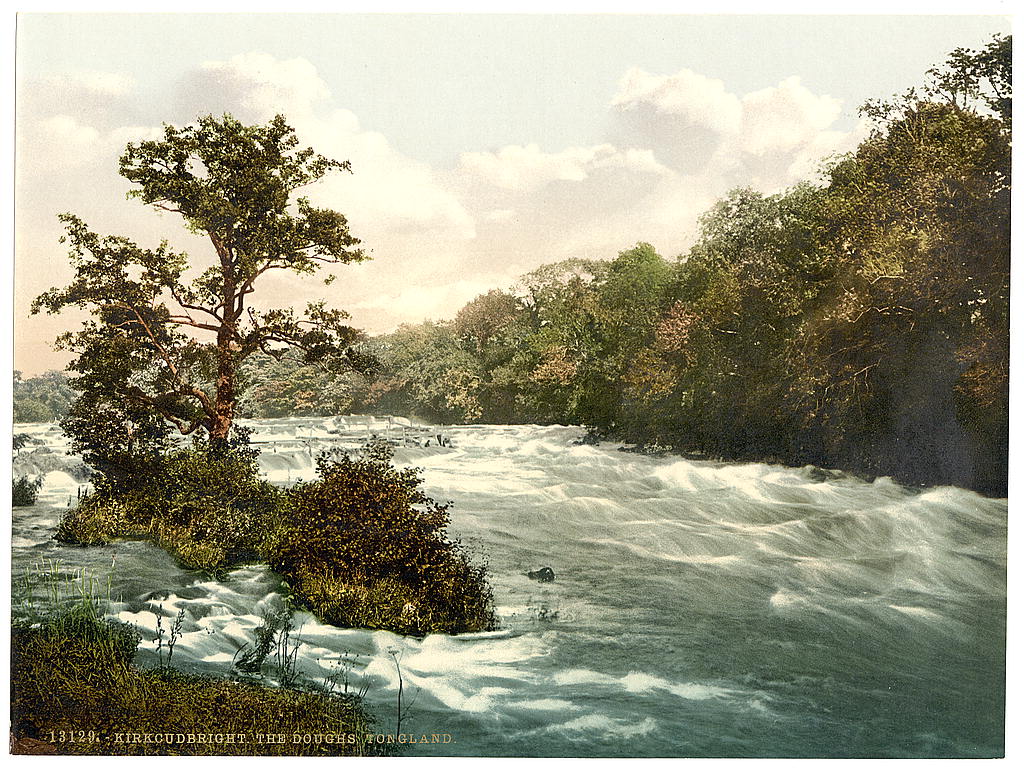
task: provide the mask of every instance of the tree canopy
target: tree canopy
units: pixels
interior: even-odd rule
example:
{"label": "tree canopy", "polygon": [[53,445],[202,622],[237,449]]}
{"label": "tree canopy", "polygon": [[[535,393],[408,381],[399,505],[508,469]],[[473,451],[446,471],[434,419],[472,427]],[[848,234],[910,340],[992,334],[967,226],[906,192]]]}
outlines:
{"label": "tree canopy", "polygon": [[[828,164],[822,184],[805,183],[771,197],[746,188],[730,192],[703,217],[695,245],[672,262],[642,242],[611,260],[571,260],[545,265],[525,276],[509,294],[493,292],[472,302],[449,323],[435,323],[382,338],[383,390],[369,395],[413,414],[450,421],[578,423],[627,442],[722,458],[810,463],[874,474],[889,474],[914,483],[956,483],[992,493],[1005,493],[1008,429],[1011,41],[999,36],[981,51],[958,49],[927,74],[923,87],[863,107],[874,128],[856,150]],[[448,374],[423,381],[425,370],[404,368],[409,363],[448,364]]]}
{"label": "tree canopy", "polygon": [[[208,237],[212,248],[211,260],[199,266],[164,242],[154,249],[141,247],[124,236],[100,236],[73,214],[61,215],[75,276],[67,287],[51,289],[34,300],[33,312],[55,313],[72,306],[93,314],[80,330],[63,334],[57,344],[77,354],[70,368],[78,374],[72,385],[83,393],[71,410],[68,430],[85,451],[142,443],[141,430],[148,444],[158,444],[172,426],[185,435],[202,429],[214,442],[228,440],[242,385],[241,365],[257,352],[275,358],[291,357],[337,370],[370,368],[372,361],[355,347],[361,333],[347,324],[348,314],[310,301],[301,313],[289,308],[260,310],[250,300],[265,274],[282,270],[311,275],[324,265],[353,263],[368,259],[339,211],[316,207],[295,192],[332,172],[351,172],[349,163],[332,160],[303,147],[282,115],[263,125],[247,126],[228,115],[203,117],[186,127],[165,126],[162,139],[129,144],[120,160],[120,173],[137,186],[128,194],[159,210],[178,214],[192,232]],[[112,433],[101,442],[89,430],[108,425]]]}

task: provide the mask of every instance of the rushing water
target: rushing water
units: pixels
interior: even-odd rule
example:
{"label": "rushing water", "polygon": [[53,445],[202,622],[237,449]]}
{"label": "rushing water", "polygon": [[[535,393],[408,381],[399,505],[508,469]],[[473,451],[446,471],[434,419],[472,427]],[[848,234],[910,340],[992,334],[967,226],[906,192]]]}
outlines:
{"label": "rushing water", "polygon": [[[394,730],[400,663],[406,714],[401,731],[450,733],[452,744],[411,747],[413,754],[454,756],[945,757],[999,756],[1003,749],[1006,503],[950,486],[912,491],[883,478],[872,483],[832,472],[755,464],[728,465],[630,454],[613,445],[578,446],[579,428],[526,426],[471,426],[446,430],[452,447],[400,447],[395,462],[422,467],[428,494],[454,503],[451,528],[490,569],[504,635],[493,639],[435,636],[419,639],[325,626],[305,614],[297,618],[302,676],[315,681],[349,662],[349,687],[362,687],[383,731]],[[56,545],[50,538],[61,508],[76,497],[81,472],[49,472],[39,506],[14,510],[14,572],[44,558],[110,578],[117,616],[138,625],[144,636],[138,661],[153,665],[156,616],[185,611],[183,635],[173,654],[178,667],[224,675],[264,611],[283,607],[283,587],[266,567],[243,567],[219,582],[181,569],[163,552],[143,542],[85,549]],[[346,425],[342,420],[254,421],[267,478],[280,483],[313,477],[313,457]],[[525,572],[545,566],[555,570],[553,583],[532,581]],[[57,445],[53,432],[36,426],[18,428]]]}

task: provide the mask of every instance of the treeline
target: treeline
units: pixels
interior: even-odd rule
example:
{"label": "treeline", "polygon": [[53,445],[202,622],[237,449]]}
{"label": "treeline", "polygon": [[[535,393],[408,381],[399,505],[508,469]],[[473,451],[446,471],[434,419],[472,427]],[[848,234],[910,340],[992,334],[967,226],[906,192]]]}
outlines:
{"label": "treeline", "polygon": [[697,244],[673,261],[642,243],[609,261],[571,260],[544,266],[523,278],[518,287],[481,295],[447,322],[407,326],[373,343],[385,369],[368,386],[359,409],[415,415],[441,422],[522,422],[582,424],[612,438],[724,459],[812,463],[923,484],[952,483],[999,495],[1006,492],[1008,421],[1010,189],[1010,39],[997,37],[983,52],[956,50],[944,67],[930,71],[927,85],[891,102],[865,105],[875,129],[856,151],[830,164],[820,184],[804,184],[776,197],[735,190],[704,216]]}
{"label": "treeline", "polygon": [[69,385],[69,378],[65,373],[57,371],[48,371],[36,377],[24,378],[22,372],[15,370],[13,377],[13,423],[40,423],[53,422],[65,416],[71,403],[78,393]]}
{"label": "treeline", "polygon": [[926,85],[889,102],[872,102],[862,108],[875,127],[856,151],[827,165],[820,180],[771,197],[746,189],[732,192],[703,217],[695,246],[670,261],[643,242],[610,260],[568,260],[541,266],[510,289],[490,291],[466,305],[452,320],[408,325],[363,345],[380,364],[372,375],[336,374],[267,357],[253,369],[240,406],[241,416],[262,417],[369,412],[408,415],[439,423],[558,423],[583,425],[606,437],[650,447],[733,460],[766,460],[840,468],[869,475],[889,475],[911,484],[956,484],[992,494],[1005,494],[1007,481],[1011,110],[1011,40],[999,36],[983,51],[956,50],[942,67],[929,71]]}

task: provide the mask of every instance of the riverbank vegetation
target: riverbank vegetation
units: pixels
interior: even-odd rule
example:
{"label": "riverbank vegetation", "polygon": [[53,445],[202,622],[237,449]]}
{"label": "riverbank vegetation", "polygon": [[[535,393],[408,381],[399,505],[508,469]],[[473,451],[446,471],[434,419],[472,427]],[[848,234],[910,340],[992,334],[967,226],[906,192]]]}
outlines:
{"label": "riverbank vegetation", "polygon": [[[22,600],[32,615],[21,617],[16,609],[11,632],[12,746],[15,753],[82,755],[371,755],[386,752],[373,742],[372,723],[356,695],[287,688],[182,673],[168,666],[143,671],[132,664],[142,637],[134,626],[104,617],[97,590],[80,575],[73,584],[85,591],[75,599],[58,600],[68,583],[46,578],[39,583],[61,587],[41,612]],[[280,739],[267,740],[267,733],[280,734]]]}
{"label": "riverbank vegetation", "polygon": [[[440,423],[560,423],[586,425],[598,436],[649,448],[727,459],[812,464],[871,476],[886,475],[914,485],[955,484],[993,495],[1006,494],[1008,429],[1011,88],[1011,40],[998,36],[983,51],[956,50],[919,88],[893,100],[870,102],[861,110],[873,128],[855,151],[825,164],[820,179],[771,196],[747,188],[731,192],[704,215],[695,245],[673,260],[643,242],[608,260],[572,259],[542,266],[506,290],[493,290],[468,303],[450,320],[405,326],[368,344],[382,368],[344,381],[322,374],[317,387],[354,411],[406,415]],[[293,380],[281,372],[274,374],[274,405],[251,393],[250,414],[302,413],[311,375]]]}
{"label": "riverbank vegetation", "polygon": [[13,422],[18,423],[47,423],[57,421],[66,415],[71,404],[76,396],[76,391],[70,386],[68,376],[62,372],[52,370],[35,377],[25,378],[21,372],[16,370],[13,375]]}
{"label": "riverbank vegetation", "polygon": [[245,448],[216,449],[207,442],[199,442],[188,448],[170,451],[143,461],[134,461],[130,471],[120,471],[120,477],[102,473],[92,477],[93,491],[65,514],[56,531],[57,540],[86,545],[98,545],[121,539],[150,539],[172,554],[186,567],[215,573],[240,563],[258,561],[265,555],[265,547],[281,519],[288,495],[259,477],[255,451]]}
{"label": "riverbank vegetation", "polygon": [[150,540],[169,552],[185,567],[217,574],[245,562],[266,562],[288,583],[292,603],[307,608],[329,624],[391,630],[400,634],[457,633],[493,629],[496,624],[493,601],[484,566],[473,562],[458,541],[448,538],[449,506],[433,501],[422,492],[417,470],[394,467],[389,446],[371,445],[360,452],[322,456],[318,463],[319,478],[288,490],[269,484],[259,476],[256,451],[243,445],[221,450],[201,441],[190,448],[172,451],[147,462],[146,487],[138,487],[138,471],[127,481],[99,474],[92,479],[96,488],[63,516],[55,537],[70,544],[99,545],[119,540]]}

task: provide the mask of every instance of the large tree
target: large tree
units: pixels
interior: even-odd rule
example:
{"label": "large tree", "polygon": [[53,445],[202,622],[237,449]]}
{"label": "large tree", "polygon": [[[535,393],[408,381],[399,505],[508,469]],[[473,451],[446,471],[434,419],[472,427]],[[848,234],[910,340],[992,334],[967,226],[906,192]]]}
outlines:
{"label": "large tree", "polygon": [[192,232],[208,237],[212,248],[210,262],[194,266],[185,254],[172,251],[165,241],[156,249],[143,248],[123,236],[99,236],[75,215],[62,214],[75,275],[68,287],[51,289],[34,300],[33,313],[79,307],[92,314],[81,330],[64,334],[57,344],[78,354],[69,367],[78,373],[75,385],[83,394],[67,425],[84,452],[115,444],[130,454],[135,432],[154,440],[172,426],[182,433],[205,432],[214,443],[228,440],[240,391],[241,365],[255,353],[297,358],[338,370],[367,367],[367,360],[354,347],[360,333],[345,323],[348,314],[311,301],[302,314],[290,309],[257,309],[250,298],[265,275],[280,270],[312,275],[324,264],[345,264],[366,259],[341,212],[316,207],[294,193],[333,171],[350,171],[350,163],[335,161],[300,146],[294,131],[280,115],[265,125],[246,126],[227,114],[221,118],[207,116],[184,128],[165,126],[162,139],[129,144],[120,161],[120,173],[137,186],[129,194],[160,210],[178,214]]}

